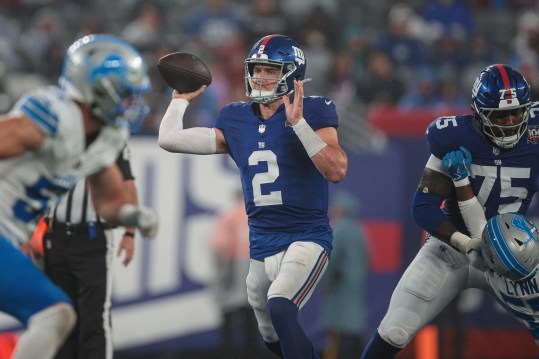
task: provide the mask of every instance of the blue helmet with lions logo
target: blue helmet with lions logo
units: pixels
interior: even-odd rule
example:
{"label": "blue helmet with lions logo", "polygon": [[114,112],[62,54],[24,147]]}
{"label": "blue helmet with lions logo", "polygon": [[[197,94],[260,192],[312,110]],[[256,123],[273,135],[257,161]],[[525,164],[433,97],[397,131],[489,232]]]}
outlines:
{"label": "blue helmet with lions logo", "polygon": [[[246,94],[249,98],[258,103],[269,104],[280,98],[293,92],[294,88],[293,79],[303,80],[306,72],[306,62],[305,55],[296,42],[287,36],[275,34],[266,36],[256,42],[245,61],[245,76]],[[274,66],[281,69],[277,78],[267,78],[257,77],[254,71],[254,66],[257,64],[268,66]],[[273,89],[263,89],[263,82],[269,82],[277,82]]]}
{"label": "blue helmet with lions logo", "polygon": [[[475,80],[472,91],[472,109],[476,118],[481,125],[483,133],[497,146],[505,149],[514,147],[526,131],[531,105],[531,92],[528,83],[520,73],[507,65],[495,64],[484,68]],[[514,116],[513,123],[502,123],[495,121],[509,116]]]}

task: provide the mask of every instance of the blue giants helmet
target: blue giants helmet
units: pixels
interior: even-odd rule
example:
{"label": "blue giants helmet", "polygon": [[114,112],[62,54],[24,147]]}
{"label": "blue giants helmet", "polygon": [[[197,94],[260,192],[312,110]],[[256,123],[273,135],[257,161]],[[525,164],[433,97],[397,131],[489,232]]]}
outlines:
{"label": "blue giants helmet", "polygon": [[518,213],[507,213],[496,215],[489,220],[483,231],[482,236],[481,247],[482,255],[488,267],[503,276],[516,281],[528,279],[536,273],[539,265],[539,236],[537,227],[524,216]]}
{"label": "blue giants helmet", "polygon": [[[476,118],[481,124],[483,133],[496,145],[501,148],[511,148],[515,146],[526,131],[531,104],[531,94],[529,85],[521,74],[509,66],[500,64],[494,64],[483,69],[476,79],[473,86],[472,93],[472,108]],[[522,121],[513,125],[506,125],[494,124],[491,120],[499,116],[505,116],[500,111],[514,111],[522,110]]]}
{"label": "blue giants helmet", "polygon": [[[245,61],[245,75],[246,95],[254,101],[260,103],[266,104],[271,103],[280,98],[293,92],[294,88],[293,79],[304,80],[306,68],[306,62],[305,55],[294,40],[287,36],[281,35],[269,35],[264,37],[254,45]],[[281,67],[281,74],[279,78],[265,78],[255,77],[253,69],[255,64],[258,64]],[[277,81],[276,86],[271,90],[253,89],[252,84],[253,82],[265,80]]]}
{"label": "blue giants helmet", "polygon": [[107,124],[117,127],[123,126],[127,123],[131,124],[142,121],[149,111],[147,106],[142,103],[141,94],[148,92],[150,88],[150,82],[147,72],[147,67],[143,58],[135,48],[125,41],[112,35],[88,35],[73,43],[69,48],[66,55],[60,80],[61,87],[71,98],[89,105],[93,114]]}

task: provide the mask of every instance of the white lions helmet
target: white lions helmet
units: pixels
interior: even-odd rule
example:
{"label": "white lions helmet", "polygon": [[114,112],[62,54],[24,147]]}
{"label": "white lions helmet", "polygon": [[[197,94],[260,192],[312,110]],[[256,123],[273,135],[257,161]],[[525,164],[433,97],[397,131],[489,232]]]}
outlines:
{"label": "white lions helmet", "polygon": [[126,124],[141,123],[150,110],[142,103],[141,94],[148,92],[150,88],[150,82],[145,61],[139,52],[127,42],[115,36],[101,34],[85,36],[73,43],[69,48],[66,55],[60,80],[60,85],[67,94],[74,99],[89,105],[93,114],[109,125],[120,127]]}
{"label": "white lions helmet", "polygon": [[539,236],[537,227],[524,216],[518,213],[507,213],[496,215],[487,222],[482,234],[481,249],[483,257],[488,267],[503,276],[515,281],[520,281],[528,279],[535,274],[539,266]]}

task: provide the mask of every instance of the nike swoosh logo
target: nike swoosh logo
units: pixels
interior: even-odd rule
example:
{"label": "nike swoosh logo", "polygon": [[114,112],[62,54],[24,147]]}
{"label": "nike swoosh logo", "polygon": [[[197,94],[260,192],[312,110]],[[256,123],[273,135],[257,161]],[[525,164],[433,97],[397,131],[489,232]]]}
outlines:
{"label": "nike swoosh logo", "polygon": [[325,100],[325,104],[328,105],[330,105],[332,101],[330,100]]}

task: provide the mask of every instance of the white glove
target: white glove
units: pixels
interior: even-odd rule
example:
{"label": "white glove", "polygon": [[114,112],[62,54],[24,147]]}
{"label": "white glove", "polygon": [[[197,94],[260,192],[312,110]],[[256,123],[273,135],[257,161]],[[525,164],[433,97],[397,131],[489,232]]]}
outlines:
{"label": "white glove", "polygon": [[450,239],[450,244],[456,248],[465,255],[472,250],[480,251],[481,239],[477,238],[471,238],[463,233],[456,231],[458,232],[453,233]]}
{"label": "white glove", "polygon": [[150,208],[142,206],[137,207],[131,204],[126,204],[119,209],[118,218],[122,226],[130,226],[137,227],[143,236],[151,238],[155,237],[158,227],[158,218],[156,212]]}

